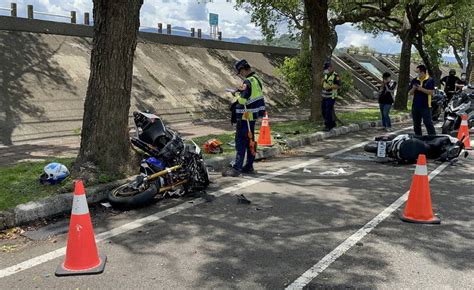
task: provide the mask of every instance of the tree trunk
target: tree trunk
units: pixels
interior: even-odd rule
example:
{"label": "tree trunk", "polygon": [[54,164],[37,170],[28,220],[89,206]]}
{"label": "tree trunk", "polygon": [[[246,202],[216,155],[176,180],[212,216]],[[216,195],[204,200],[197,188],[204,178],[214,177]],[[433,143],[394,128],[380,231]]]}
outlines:
{"label": "tree trunk", "polygon": [[411,49],[414,37],[414,33],[410,31],[406,31],[401,34],[402,45],[400,57],[400,65],[398,81],[398,87],[394,105],[394,109],[401,110],[407,110],[408,93],[408,89],[410,81],[410,75],[411,53]]}
{"label": "tree trunk", "polygon": [[321,106],[322,98],[321,94],[322,90],[323,66],[325,61],[329,59],[331,51],[329,51],[329,38],[331,33],[327,13],[328,15],[328,5],[327,0],[304,0],[304,2],[308,16],[308,22],[311,38],[311,56],[313,77],[312,82],[311,113],[310,120],[315,121],[321,121],[322,117]]}
{"label": "tree trunk", "polygon": [[440,87],[440,81],[442,73],[439,67],[439,65],[438,61],[434,60],[432,60],[431,56],[425,51],[423,43],[423,39],[421,37],[417,37],[415,42],[414,43],[415,48],[416,48],[420,55],[430,75],[434,79],[436,86]]}
{"label": "tree trunk", "polygon": [[131,156],[129,141],[128,122],[132,82],[134,52],[136,48],[139,25],[139,12],[144,0],[93,0],[94,29],[89,81],[84,108],[84,113],[79,156],[74,168],[78,170],[83,167],[97,166],[101,173],[114,175],[122,173],[128,167]]}
{"label": "tree trunk", "polygon": [[463,64],[462,59],[457,50],[456,46],[452,45],[451,45],[453,52],[453,53],[458,64],[462,71],[463,68]]}

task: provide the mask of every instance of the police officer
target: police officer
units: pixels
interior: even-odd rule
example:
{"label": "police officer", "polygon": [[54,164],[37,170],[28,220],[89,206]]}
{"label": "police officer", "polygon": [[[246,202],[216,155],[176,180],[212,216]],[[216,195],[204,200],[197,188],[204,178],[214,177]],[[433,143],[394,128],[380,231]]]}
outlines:
{"label": "police officer", "polygon": [[336,117],[334,109],[334,105],[337,97],[337,91],[341,85],[341,81],[339,76],[334,70],[332,63],[329,61],[324,64],[324,77],[322,81],[323,85],[322,96],[322,103],[321,107],[325,125],[324,131],[329,131],[336,126]]}
{"label": "police officer", "polygon": [[[236,73],[244,78],[244,82],[240,85],[234,94],[237,98],[231,109],[235,115],[236,127],[235,141],[236,155],[235,161],[232,167],[226,169],[222,174],[224,176],[231,176],[236,177],[243,173],[251,174],[255,172],[253,166],[255,157],[252,153],[250,145],[250,139],[248,135],[249,129],[252,134],[254,142],[255,123],[258,118],[265,116],[265,104],[262,90],[263,86],[262,81],[258,75],[252,70],[249,64],[246,60],[242,59],[235,64]],[[245,167],[244,165],[245,155],[247,155]]]}

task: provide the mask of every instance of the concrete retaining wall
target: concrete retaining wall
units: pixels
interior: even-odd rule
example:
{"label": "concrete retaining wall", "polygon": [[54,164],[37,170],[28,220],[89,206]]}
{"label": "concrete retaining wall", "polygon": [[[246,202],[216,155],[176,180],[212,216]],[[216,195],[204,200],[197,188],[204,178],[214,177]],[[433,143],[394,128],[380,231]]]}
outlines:
{"label": "concrete retaining wall", "polygon": [[[298,54],[298,49],[258,45],[245,44],[205,39],[187,37],[172,35],[153,33],[140,32],[139,37],[145,41],[149,41],[162,44],[199,47],[217,49],[263,53],[288,56]],[[0,30],[39,33],[60,35],[82,37],[92,37],[93,33],[93,26],[64,23],[49,21],[4,16],[0,16]]]}

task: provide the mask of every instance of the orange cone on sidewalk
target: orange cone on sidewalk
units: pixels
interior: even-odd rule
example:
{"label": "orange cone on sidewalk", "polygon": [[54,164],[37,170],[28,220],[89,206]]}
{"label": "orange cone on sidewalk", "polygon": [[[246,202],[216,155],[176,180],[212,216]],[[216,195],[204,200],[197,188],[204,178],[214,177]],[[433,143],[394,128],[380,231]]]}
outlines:
{"label": "orange cone on sidewalk", "polygon": [[415,223],[438,224],[441,222],[439,218],[434,215],[433,214],[430,193],[429,181],[427,167],[426,158],[424,154],[419,154],[416,167],[411,185],[407,203],[404,211],[400,217],[402,221]]}
{"label": "orange cone on sidewalk", "polygon": [[469,128],[467,118],[468,118],[466,114],[464,114],[463,116],[462,114],[462,119],[460,127],[458,133],[457,137],[460,141],[464,138],[463,142],[465,147],[465,149],[472,149],[470,143]]}
{"label": "orange cone on sidewalk", "polygon": [[258,137],[258,142],[257,142],[259,146],[272,146],[271,136],[269,122],[268,114],[266,113],[265,112],[265,116],[262,120],[262,124],[260,128],[259,139]]}
{"label": "orange cone on sidewalk", "polygon": [[73,200],[72,213],[70,222],[65,261],[59,265],[55,273],[58,276],[78,275],[99,274],[103,272],[105,267],[106,259],[104,255],[99,256],[97,248],[93,229],[86,198],[84,186],[82,180],[76,180]]}

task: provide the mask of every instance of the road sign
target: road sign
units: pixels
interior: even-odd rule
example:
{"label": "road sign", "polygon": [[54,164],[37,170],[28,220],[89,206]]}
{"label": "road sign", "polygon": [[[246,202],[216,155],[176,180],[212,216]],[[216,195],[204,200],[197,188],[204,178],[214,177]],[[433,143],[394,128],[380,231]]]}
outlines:
{"label": "road sign", "polygon": [[209,24],[212,26],[218,26],[218,14],[210,13],[209,14]]}

